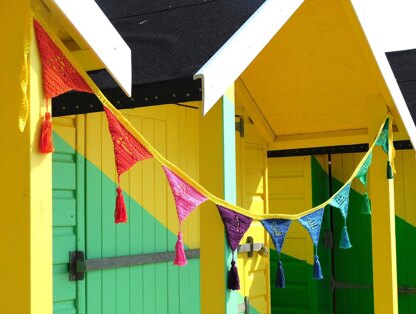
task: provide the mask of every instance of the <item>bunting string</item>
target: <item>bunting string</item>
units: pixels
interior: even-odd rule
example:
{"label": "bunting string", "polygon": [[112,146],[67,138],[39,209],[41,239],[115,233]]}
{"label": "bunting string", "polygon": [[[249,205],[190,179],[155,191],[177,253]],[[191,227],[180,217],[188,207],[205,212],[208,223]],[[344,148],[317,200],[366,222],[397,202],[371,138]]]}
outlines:
{"label": "bunting string", "polygon": [[[216,196],[211,193],[191,177],[173,163],[167,159],[148,142],[122,114],[118,109],[114,107],[88,75],[82,68],[77,61],[54,33],[49,30],[48,24],[39,17],[35,18],[42,26],[47,33],[83,78],[93,92],[98,98],[104,107],[110,111],[116,118],[131,134],[136,140],[140,142],[160,164],[168,168],[174,173],[179,176],[200,193],[204,195],[211,201],[216,204],[230,209],[236,212],[256,220],[271,219],[275,218],[295,220],[314,212],[330,204],[338,193],[351,183],[358,173],[361,167],[371,153],[387,122],[389,126],[388,133],[392,134],[392,128],[391,123],[392,119],[392,115],[388,113],[375,138],[369,149],[360,162],[350,177],[338,191],[325,202],[312,208],[299,213],[293,214],[282,213],[264,214],[253,213],[239,206],[230,203]],[[391,135],[388,137],[389,145],[392,149],[389,150],[389,160],[391,164],[394,156],[394,149]]]}
{"label": "bunting string", "polygon": [[[380,146],[387,155],[387,179],[392,179],[396,171],[394,164],[395,150],[393,144],[392,114],[388,113],[383,121],[373,142],[349,178],[340,189],[336,192],[324,203],[296,214],[283,213],[265,214],[253,213],[243,208],[228,202],[214,195],[156,150],[110,102],[104,95],[63,44],[41,18],[35,18],[34,23],[36,36],[43,36],[48,46],[39,47],[43,63],[44,85],[54,90],[45,90],[46,96],[53,97],[56,86],[64,88],[55,92],[59,94],[68,90],[75,90],[94,93],[102,104],[106,115],[113,144],[118,181],[115,216],[115,223],[122,223],[127,222],[127,214],[122,191],[120,187],[120,176],[138,162],[148,158],[154,158],[161,164],[174,197],[179,223],[178,239],[175,247],[176,253],[174,265],[183,266],[187,264],[182,237],[182,223],[193,210],[201,204],[209,200],[216,205],[224,225],[228,243],[234,253],[253,220],[259,220],[270,236],[279,254],[276,286],[283,289],[286,285],[283,267],[280,256],[284,241],[292,221],[297,219],[310,235],[315,251],[314,256],[313,279],[323,279],[318,253],[318,246],[320,233],[325,207],[329,205],[338,209],[344,220],[344,224],[341,235],[340,248],[347,249],[352,247],[347,229],[347,221],[350,193],[352,181],[356,178],[366,187],[361,213],[371,214],[371,204],[367,192],[367,178],[372,159],[372,151],[375,146]],[[237,266],[233,255],[228,275],[228,288],[234,290],[240,289]],[[22,90],[27,80],[24,76],[22,82]],[[45,62],[54,64],[46,68]],[[49,60],[45,60],[44,55],[49,56]]]}

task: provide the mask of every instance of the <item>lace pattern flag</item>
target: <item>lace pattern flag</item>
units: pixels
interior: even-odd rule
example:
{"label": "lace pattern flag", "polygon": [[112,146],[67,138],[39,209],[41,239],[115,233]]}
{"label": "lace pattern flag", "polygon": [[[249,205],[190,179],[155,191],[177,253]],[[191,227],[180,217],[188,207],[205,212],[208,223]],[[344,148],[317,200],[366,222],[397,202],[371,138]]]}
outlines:
{"label": "lace pattern flag", "polygon": [[149,158],[153,157],[148,151],[138,140],[134,138],[128,130],[121,124],[110,110],[104,107],[104,110],[107,118],[109,130],[112,139],[116,166],[118,177],[118,186],[116,190],[117,191],[116,206],[114,217],[115,219],[115,223],[127,223],[127,213],[122,192],[120,185],[120,176],[137,162]]}
{"label": "lace pattern flag", "polygon": [[276,249],[278,253],[278,266],[276,275],[276,279],[275,286],[278,288],[285,288],[285,277],[282,263],[280,259],[280,255],[286,235],[291,224],[292,220],[280,219],[267,219],[265,220],[260,220],[263,226],[271,236],[273,242]]}
{"label": "lace pattern flag", "polygon": [[349,235],[347,230],[346,221],[348,213],[349,199],[350,190],[351,186],[351,183],[348,183],[343,189],[336,194],[329,204],[334,207],[338,208],[340,211],[344,219],[344,224],[341,236],[340,245],[339,247],[343,249],[348,249],[352,247],[351,243],[350,242]]}
{"label": "lace pattern flag", "polygon": [[[232,251],[234,253],[238,246],[245,233],[249,228],[253,219],[240,214],[233,211],[220,205],[216,205],[224,225],[227,239]],[[240,289],[238,273],[233,253],[232,258],[231,265],[228,275],[228,288],[232,290],[238,290]]]}
{"label": "lace pattern flag", "polygon": [[323,279],[322,272],[319,260],[318,253],[318,245],[321,226],[324,212],[324,207],[312,213],[307,215],[306,215],[298,219],[301,224],[308,232],[311,238],[315,248],[314,268],[313,273],[313,279]]}
{"label": "lace pattern flag", "polygon": [[187,264],[186,258],[183,245],[182,232],[182,223],[185,218],[198,206],[207,200],[207,197],[203,195],[199,192],[193,187],[165,166],[162,166],[172,191],[175,201],[177,213],[179,221],[179,227],[178,240],[175,247],[176,253],[174,264],[178,266],[183,266]]}
{"label": "lace pattern flag", "polygon": [[359,170],[356,176],[362,183],[365,187],[365,191],[363,201],[361,208],[361,212],[364,214],[371,214],[371,202],[369,199],[367,189],[368,175],[368,171],[371,164],[372,158],[372,152],[370,152],[366,159]]}
{"label": "lace pattern flag", "polygon": [[392,132],[390,123],[390,119],[388,118],[387,118],[381,132],[376,141],[375,146],[381,146],[384,152],[389,155],[389,159],[387,162],[387,176],[388,180],[393,178],[394,168],[391,163],[394,160],[390,160],[390,156],[393,159],[394,152],[394,148],[392,145],[392,150],[393,150],[390,155],[390,144],[393,145],[390,141],[389,136]]}
{"label": "lace pattern flag", "polygon": [[[34,29],[37,43],[42,65],[43,80],[43,84],[45,96],[49,99],[62,94],[68,91],[73,90],[91,93],[93,92],[82,77],[76,70],[49,36],[38,21],[34,20]],[[40,135],[39,148],[40,152],[45,153],[50,153],[54,151],[52,135],[52,129],[51,114],[48,108],[48,101],[46,101],[46,111],[42,126]]]}

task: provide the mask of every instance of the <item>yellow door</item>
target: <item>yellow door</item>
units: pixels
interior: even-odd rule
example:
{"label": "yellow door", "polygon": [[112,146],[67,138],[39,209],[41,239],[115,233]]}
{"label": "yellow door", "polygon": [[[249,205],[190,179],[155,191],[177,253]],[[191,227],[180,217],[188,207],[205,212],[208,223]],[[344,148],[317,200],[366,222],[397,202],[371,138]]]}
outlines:
{"label": "yellow door", "polygon": [[[237,131],[236,146],[237,172],[237,201],[239,205],[253,213],[267,213],[267,159],[266,142],[258,133],[253,123],[247,118],[245,118],[244,129],[244,134],[242,137]],[[270,313],[269,274],[269,268],[268,257],[263,257],[256,253],[252,257],[248,257],[246,253],[240,253],[238,256],[238,266],[240,279],[241,295],[249,297],[250,309],[250,313]],[[242,240],[242,244],[246,242],[248,236],[253,237],[255,243],[266,243],[267,239],[266,232],[259,221],[254,221]]]}

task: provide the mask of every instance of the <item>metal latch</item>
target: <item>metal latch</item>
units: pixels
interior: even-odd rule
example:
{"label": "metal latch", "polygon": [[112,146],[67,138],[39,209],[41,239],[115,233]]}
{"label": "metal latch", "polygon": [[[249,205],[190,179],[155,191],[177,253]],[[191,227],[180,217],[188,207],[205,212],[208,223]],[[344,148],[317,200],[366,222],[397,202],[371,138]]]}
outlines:
{"label": "metal latch", "polygon": [[[85,276],[85,272],[90,271],[132,266],[139,265],[160,263],[170,261],[175,258],[175,251],[145,254],[125,256],[96,259],[85,259],[85,255],[83,251],[73,251],[69,253],[69,280],[72,281],[83,280]],[[190,250],[185,250],[188,259],[199,258],[200,254],[200,249],[192,249]]]}
{"label": "metal latch", "polygon": [[249,298],[250,297],[246,296],[244,298],[244,303],[242,303],[238,304],[238,314],[249,314],[250,305],[249,304]]}
{"label": "metal latch", "polygon": [[265,247],[263,243],[254,243],[253,237],[249,236],[248,236],[246,241],[247,243],[238,246],[237,251],[239,253],[248,253],[248,257],[252,257],[254,256],[254,252],[258,252],[258,254],[264,257],[268,256],[269,251],[267,247]]}
{"label": "metal latch", "polygon": [[239,132],[240,133],[240,137],[244,137],[245,132],[244,131],[244,119],[243,117],[239,117],[239,121],[235,122],[235,131]]}

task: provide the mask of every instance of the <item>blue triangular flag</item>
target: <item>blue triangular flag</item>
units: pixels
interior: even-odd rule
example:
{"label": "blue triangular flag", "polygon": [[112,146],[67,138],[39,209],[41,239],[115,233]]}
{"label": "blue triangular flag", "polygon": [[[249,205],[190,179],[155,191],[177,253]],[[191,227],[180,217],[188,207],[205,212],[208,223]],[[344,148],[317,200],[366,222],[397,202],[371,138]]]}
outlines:
{"label": "blue triangular flag", "polygon": [[264,220],[261,220],[261,222],[264,227],[270,235],[275,246],[277,251],[280,253],[288,230],[292,221],[291,220],[281,219],[268,219]]}
{"label": "blue triangular flag", "polygon": [[298,219],[298,220],[301,224],[309,233],[313,243],[314,243],[315,247],[317,247],[319,239],[320,230],[322,222],[324,210],[324,208],[322,208],[310,214],[304,216]]}
{"label": "blue triangular flag", "polygon": [[340,209],[342,216],[346,219],[348,212],[349,198],[351,183],[348,183],[343,189],[336,194],[329,204],[334,207]]}
{"label": "blue triangular flag", "polygon": [[371,164],[372,158],[372,152],[370,152],[370,153],[361,167],[356,176],[366,187],[367,183],[368,170]]}
{"label": "blue triangular flag", "polygon": [[318,244],[319,240],[319,236],[324,212],[324,207],[312,213],[307,215],[306,215],[298,219],[301,224],[309,233],[315,247],[315,254],[313,270],[313,279],[319,279],[317,280],[323,279],[322,272],[317,251]]}

